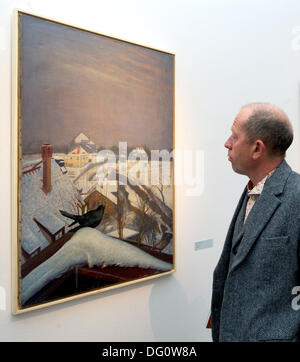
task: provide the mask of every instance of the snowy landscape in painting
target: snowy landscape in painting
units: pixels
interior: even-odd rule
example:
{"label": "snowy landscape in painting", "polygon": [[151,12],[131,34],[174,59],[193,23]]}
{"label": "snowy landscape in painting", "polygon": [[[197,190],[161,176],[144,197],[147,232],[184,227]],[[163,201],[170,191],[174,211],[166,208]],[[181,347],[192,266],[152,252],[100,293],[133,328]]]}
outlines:
{"label": "snowy landscape in painting", "polygon": [[[40,154],[24,155],[22,165],[22,208],[21,267],[24,271],[21,283],[21,304],[27,306],[41,300],[40,291],[48,284],[71,272],[78,278],[78,267],[85,266],[89,269],[97,268],[97,278],[101,279],[104,269],[109,266],[119,271],[110,282],[122,281],[122,268],[134,268],[144,270],[144,276],[172,269],[173,242],[172,199],[172,179],[173,175],[172,160],[153,162],[149,160],[142,146],[132,150],[130,159],[127,163],[124,174],[117,155],[113,161],[103,155],[103,149],[100,157],[95,144],[81,132],[71,143],[69,153],[53,153],[52,145],[42,145]],[[72,220],[64,215],[61,211],[77,216],[96,209],[100,205],[104,205],[104,215],[100,223],[95,228],[83,227],[74,233],[70,225]],[[151,185],[151,174],[156,176],[156,185]]]}

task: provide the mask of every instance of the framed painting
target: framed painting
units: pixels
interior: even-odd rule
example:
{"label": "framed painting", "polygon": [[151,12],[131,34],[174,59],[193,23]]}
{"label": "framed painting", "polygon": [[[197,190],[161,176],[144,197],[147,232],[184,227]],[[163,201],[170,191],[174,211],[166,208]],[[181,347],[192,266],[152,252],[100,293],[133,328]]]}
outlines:
{"label": "framed painting", "polygon": [[13,313],[17,314],[169,274],[175,270],[174,202],[173,161],[174,133],[174,54],[133,43],[21,11],[16,9],[13,64],[13,176]]}

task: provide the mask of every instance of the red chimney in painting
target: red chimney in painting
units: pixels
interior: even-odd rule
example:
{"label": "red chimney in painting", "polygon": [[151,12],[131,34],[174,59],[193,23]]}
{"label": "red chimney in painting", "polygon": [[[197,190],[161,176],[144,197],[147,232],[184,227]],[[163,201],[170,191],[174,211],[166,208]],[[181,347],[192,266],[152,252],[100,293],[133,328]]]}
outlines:
{"label": "red chimney in painting", "polygon": [[53,149],[53,146],[49,144],[43,144],[41,147],[42,160],[43,166],[43,183],[42,190],[43,190],[45,194],[47,194],[52,191],[51,178],[51,161]]}

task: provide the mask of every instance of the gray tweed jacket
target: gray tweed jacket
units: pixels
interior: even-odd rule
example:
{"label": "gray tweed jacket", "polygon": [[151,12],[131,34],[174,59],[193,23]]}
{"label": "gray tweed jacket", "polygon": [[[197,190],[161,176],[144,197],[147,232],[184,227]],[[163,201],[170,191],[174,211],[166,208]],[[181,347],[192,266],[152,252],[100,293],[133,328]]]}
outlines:
{"label": "gray tweed jacket", "polygon": [[292,300],[296,297],[292,293],[292,289],[300,284],[299,258],[300,260],[300,175],[292,171],[288,164],[284,160],[266,183],[262,193],[254,205],[244,225],[244,232],[241,236],[238,252],[230,263],[231,247],[238,241],[233,239],[235,223],[247,192],[245,188],[232,219],[220,259],[214,271],[211,313],[212,333],[213,341],[299,341],[300,335],[300,311],[292,309]]}

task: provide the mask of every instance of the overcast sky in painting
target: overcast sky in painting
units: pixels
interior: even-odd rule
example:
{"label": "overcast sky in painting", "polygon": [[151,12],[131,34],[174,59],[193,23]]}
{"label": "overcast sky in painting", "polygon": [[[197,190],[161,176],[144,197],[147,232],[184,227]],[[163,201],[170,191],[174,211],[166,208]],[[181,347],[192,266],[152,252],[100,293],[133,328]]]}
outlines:
{"label": "overcast sky in painting", "polygon": [[27,153],[35,145],[50,143],[55,147],[69,144],[73,138],[82,132],[98,145],[110,147],[121,141],[127,141],[130,146],[146,145],[150,149],[173,148],[173,56],[168,54],[103,36],[22,14],[21,62],[22,66],[21,99],[21,109],[23,153]]}

